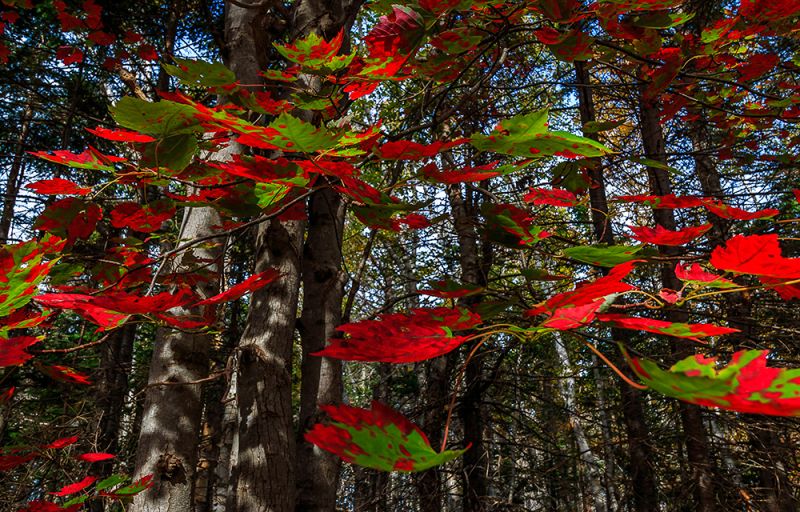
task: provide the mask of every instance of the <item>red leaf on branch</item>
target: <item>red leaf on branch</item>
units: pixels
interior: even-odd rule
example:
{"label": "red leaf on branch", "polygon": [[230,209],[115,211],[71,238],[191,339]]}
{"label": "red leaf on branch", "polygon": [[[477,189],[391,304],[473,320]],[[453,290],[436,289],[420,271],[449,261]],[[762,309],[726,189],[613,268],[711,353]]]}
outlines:
{"label": "red leaf on branch", "polygon": [[620,314],[600,314],[596,317],[602,322],[610,323],[617,327],[627,329],[644,331],[669,336],[689,339],[698,342],[704,342],[701,338],[716,336],[734,333],[740,331],[736,329],[718,326],[711,324],[693,324],[673,322],[641,317],[631,317]]}
{"label": "red leaf on branch", "polygon": [[318,447],[335,454],[344,460],[361,466],[386,471],[420,471],[442,464],[462,454],[466,450],[434,452],[425,434],[415,425],[398,412],[374,400],[370,410],[344,405],[324,405],[320,407],[330,416],[331,423],[317,424],[305,435],[305,439]]}
{"label": "red leaf on branch", "polygon": [[55,380],[59,381],[84,385],[91,385],[92,383],[87,375],[77,371],[69,367],[60,365],[52,365],[48,366],[42,365],[36,365],[40,370]]}
{"label": "red leaf on branch", "polygon": [[596,312],[605,303],[601,300],[577,306],[567,306],[556,309],[547,319],[540,324],[540,326],[559,330],[568,330],[577,328],[585,325],[593,321],[596,316]]}
{"label": "red leaf on branch", "polygon": [[280,275],[278,271],[274,269],[269,269],[261,273],[256,274],[248,278],[244,281],[231,287],[222,293],[196,303],[197,306],[204,305],[218,304],[222,302],[227,302],[235,300],[241,297],[247,293],[255,291],[269,284],[278,278]]}
{"label": "red leaf on branch", "polygon": [[33,453],[23,455],[0,455],[0,472],[4,471],[8,471],[24,464],[36,458],[39,454]]}
{"label": "red leaf on branch", "polygon": [[683,281],[691,281],[709,284],[715,287],[736,287],[737,285],[731,281],[712,273],[706,271],[697,263],[681,265],[680,263],[675,266],[676,277]]}
{"label": "red leaf on branch", "polygon": [[739,235],[727,241],[725,245],[716,247],[711,255],[710,262],[715,268],[736,273],[787,279],[800,279],[800,258],[786,258],[781,255],[781,251],[777,235],[770,234],[768,235]]}
{"label": "red leaf on branch", "polygon": [[590,282],[579,284],[575,290],[558,294],[551,297],[541,305],[529,310],[526,314],[530,316],[541,314],[548,314],[551,318],[555,312],[562,308],[579,307],[597,303],[602,304],[607,296],[635,289],[635,287],[621,281],[632,272],[637,259],[617,265],[611,269],[607,275]]}
{"label": "red leaf on branch", "polygon": [[33,189],[36,193],[44,195],[87,195],[92,192],[92,188],[82,187],[71,181],[61,178],[54,178],[52,179],[40,180],[26,185],[25,188]]}
{"label": "red leaf on branch", "polygon": [[345,360],[399,363],[407,363],[430,359],[446,354],[468,341],[468,337],[453,334],[453,332],[473,328],[481,322],[479,315],[461,308],[437,308],[425,309],[421,308],[412,310],[407,313],[384,314],[377,320],[365,320],[340,326],[336,329],[348,335],[346,338],[331,338],[326,348],[311,355],[322,356]]}
{"label": "red leaf on branch", "polygon": [[78,459],[86,462],[93,463],[113,459],[117,456],[113,454],[101,452],[88,452],[90,453],[81,454],[75,457]]}
{"label": "red leaf on branch", "polygon": [[141,143],[147,143],[157,141],[154,137],[136,132],[122,129],[110,129],[102,127],[93,128],[86,128],[87,131],[97,136],[107,140],[122,142]]}
{"label": "red leaf on branch", "polygon": [[736,207],[730,206],[716,199],[703,199],[703,205],[707,210],[721,218],[737,220],[753,220],[773,217],[781,213],[775,209],[764,209],[753,212],[749,212],[745,210]]}
{"label": "red leaf on branch", "polygon": [[712,224],[706,224],[699,226],[693,226],[675,231],[667,229],[659,225],[655,228],[645,227],[629,227],[634,234],[629,237],[645,243],[666,246],[680,246],[692,241],[711,229]]}
{"label": "red leaf on branch", "polygon": [[523,197],[523,201],[537,205],[547,205],[563,207],[567,207],[576,205],[578,200],[575,194],[567,190],[557,189],[531,188],[529,192]]}
{"label": "red leaf on branch", "polygon": [[22,365],[34,356],[25,351],[27,348],[41,341],[42,338],[30,336],[20,336],[6,339],[0,337],[0,367],[15,366]]}
{"label": "red leaf on branch", "polygon": [[51,492],[52,495],[62,497],[77,493],[91,485],[99,479],[95,476],[88,476],[78,482],[64,486],[62,489],[56,492]]}
{"label": "red leaf on branch", "polygon": [[56,52],[56,56],[65,66],[82,62],[84,57],[83,53],[80,49],[70,46],[60,46]]}
{"label": "red leaf on branch", "polygon": [[160,229],[164,221],[172,218],[176,210],[173,201],[161,199],[145,205],[133,202],[125,202],[118,205],[111,211],[111,223],[113,227],[120,228],[128,227],[136,231],[149,233]]}
{"label": "red leaf on branch", "polygon": [[40,448],[44,449],[62,449],[75,443],[79,440],[78,436],[71,436],[69,437],[61,438],[54,441]]}

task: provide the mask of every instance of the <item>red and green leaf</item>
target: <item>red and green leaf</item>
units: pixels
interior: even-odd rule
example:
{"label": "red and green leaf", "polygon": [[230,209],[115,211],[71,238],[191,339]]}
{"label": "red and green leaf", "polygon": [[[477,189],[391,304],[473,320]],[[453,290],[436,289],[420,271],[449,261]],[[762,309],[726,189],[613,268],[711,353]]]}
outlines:
{"label": "red and green leaf", "polygon": [[448,462],[463,454],[465,450],[449,450],[438,453],[434,451],[424,433],[416,426],[399,413],[378,402],[372,402],[372,409],[363,409],[345,405],[326,405],[321,408],[330,416],[331,422],[315,425],[305,436],[306,440],[325,450],[335,454],[346,461],[361,466],[384,471],[416,472],[425,470]]}
{"label": "red and green leaf", "polygon": [[706,224],[699,226],[692,226],[679,230],[674,231],[665,228],[659,225],[654,228],[646,227],[629,227],[633,233],[630,237],[641,242],[657,245],[668,246],[681,246],[694,240],[711,229],[712,224]]}
{"label": "red and green leaf", "polygon": [[655,362],[648,359],[626,356],[632,368],[640,379],[651,388],[663,394],[694,404],[731,410],[744,413],[762,414],[782,416],[799,416],[800,410],[800,369],[787,369],[768,367],[768,351],[748,350],[734,353],[729,363],[723,366],[719,366],[716,358],[696,355],[678,362],[668,370],[664,370]]}
{"label": "red and green leaf", "polygon": [[620,314],[600,314],[596,318],[602,322],[611,324],[615,327],[633,330],[639,330],[668,336],[688,339],[699,342],[704,342],[703,338],[741,332],[737,329],[724,327],[708,324],[693,324],[665,321],[656,319],[640,317],[632,317]]}

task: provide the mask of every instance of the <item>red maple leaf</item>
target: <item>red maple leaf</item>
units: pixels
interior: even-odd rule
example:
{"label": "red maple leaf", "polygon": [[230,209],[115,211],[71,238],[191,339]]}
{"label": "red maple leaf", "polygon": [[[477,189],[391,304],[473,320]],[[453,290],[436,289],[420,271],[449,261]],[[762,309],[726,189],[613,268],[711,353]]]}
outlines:
{"label": "red maple leaf", "polygon": [[568,190],[558,189],[531,188],[529,192],[523,197],[523,201],[537,205],[547,205],[565,207],[574,206],[578,201],[576,195]]}
{"label": "red maple leaf", "polygon": [[468,337],[453,334],[453,331],[469,329],[479,324],[481,320],[478,314],[459,308],[413,309],[407,313],[384,314],[377,320],[365,320],[340,326],[338,330],[348,335],[348,338],[331,338],[326,348],[311,355],[330,357],[346,360],[400,363],[416,362],[441,356],[453,350],[467,341]]}
{"label": "red maple leaf", "polygon": [[99,478],[95,476],[88,476],[78,482],[64,486],[62,489],[56,492],[51,492],[52,495],[62,497],[77,493],[86,488],[95,482]]}
{"label": "red maple leaf", "polygon": [[44,195],[86,195],[92,192],[92,188],[82,187],[71,181],[61,178],[40,180],[26,185],[25,187],[34,190],[36,193]]}
{"label": "red maple leaf", "polygon": [[133,202],[125,202],[118,205],[111,211],[111,225],[117,228],[122,228],[127,227],[140,232],[149,233],[160,229],[164,221],[172,218],[176,209],[172,201],[161,199],[145,205]]}
{"label": "red maple leaf", "polygon": [[787,279],[800,279],[800,258],[786,258],[782,256],[777,234],[767,235],[739,235],[727,241],[725,245],[716,247],[711,255],[710,262],[715,268],[736,273]]}
{"label": "red maple leaf", "polygon": [[257,290],[269,284],[278,278],[280,274],[276,269],[269,269],[268,270],[252,276],[244,281],[233,286],[219,294],[196,303],[195,306],[217,304],[223,302],[227,302],[235,300],[250,292]]}
{"label": "red maple leaf", "polygon": [[93,463],[112,459],[117,457],[113,454],[101,452],[90,452],[82,454],[76,456],[77,459],[87,462]]}
{"label": "red maple leaf", "polygon": [[675,231],[667,229],[659,225],[654,228],[629,226],[633,234],[630,238],[646,243],[665,246],[678,246],[683,245],[697,238],[711,229],[712,224],[704,224],[700,226],[692,226],[679,230]]}

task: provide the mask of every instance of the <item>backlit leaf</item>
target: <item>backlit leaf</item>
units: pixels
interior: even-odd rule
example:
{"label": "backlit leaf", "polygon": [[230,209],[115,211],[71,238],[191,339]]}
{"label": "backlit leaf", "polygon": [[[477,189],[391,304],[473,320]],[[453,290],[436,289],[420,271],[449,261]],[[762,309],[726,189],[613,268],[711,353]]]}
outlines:
{"label": "backlit leaf", "polygon": [[433,450],[426,436],[419,428],[397,412],[378,402],[372,402],[372,409],[362,409],[345,405],[325,405],[320,407],[330,416],[331,422],[315,425],[305,436],[306,440],[325,450],[335,454],[344,460],[360,466],[386,471],[412,472],[425,470],[445,463],[461,455],[465,450],[450,450],[438,453]]}
{"label": "backlit leaf", "polygon": [[787,369],[768,367],[768,351],[748,350],[734,353],[728,365],[718,366],[716,358],[697,355],[689,357],[677,363],[668,370],[661,369],[657,363],[648,359],[626,356],[632,368],[642,381],[653,389],[665,395],[702,406],[715,407],[746,413],[791,416],[800,415],[800,369]]}
{"label": "backlit leaf", "polygon": [[413,309],[408,313],[382,314],[378,320],[365,320],[340,326],[336,329],[348,335],[344,338],[331,338],[327,347],[313,355],[322,356],[345,360],[399,363],[407,363],[430,359],[446,354],[468,341],[468,337],[454,334],[454,331],[465,330],[477,326],[481,321],[478,315],[467,310],[458,308]]}
{"label": "backlit leaf", "polygon": [[547,127],[548,111],[543,110],[535,113],[519,115],[500,122],[496,128],[487,136],[479,133],[472,135],[471,140],[472,145],[481,151],[492,152],[525,157],[562,156],[567,158],[588,157],[595,157],[610,153],[610,149],[593,140],[561,131],[549,131]]}

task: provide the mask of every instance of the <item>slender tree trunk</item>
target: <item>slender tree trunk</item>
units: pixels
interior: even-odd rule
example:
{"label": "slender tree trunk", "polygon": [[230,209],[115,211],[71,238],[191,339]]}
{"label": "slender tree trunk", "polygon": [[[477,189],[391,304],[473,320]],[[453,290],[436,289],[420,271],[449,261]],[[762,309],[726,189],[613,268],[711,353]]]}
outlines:
{"label": "slender tree trunk", "polygon": [[[703,423],[701,408],[681,401],[679,405],[692,481],[697,502],[697,511],[710,512],[716,510],[716,500],[707,432]],[[666,164],[665,146],[657,109],[651,104],[644,101],[640,94],[640,123],[644,150],[646,157]],[[657,195],[665,195],[673,193],[669,175],[666,170],[653,167],[648,167],[651,193]],[[682,286],[674,272],[675,261],[662,265],[662,287],[678,291]],[[668,209],[653,209],[656,224],[670,230],[676,230],[674,210]],[[693,354],[693,347],[685,340],[673,339],[673,356],[678,360]],[[685,311],[671,310],[668,314],[668,320],[675,322],[686,322],[688,315]],[[659,247],[660,252],[666,256],[679,256],[679,249],[672,247]]]}
{"label": "slender tree trunk", "polygon": [[[136,333],[136,324],[126,324],[111,335],[107,341],[100,346],[100,364],[95,378],[97,399],[96,405],[101,415],[98,426],[97,447],[99,451],[116,454],[118,449],[119,437],[125,399],[128,389],[128,381],[132,364],[133,349]],[[91,466],[90,471],[92,475],[101,476],[110,474],[114,463],[110,460],[96,463]],[[98,500],[89,503],[89,509],[93,512],[101,512],[104,508],[104,503]]]}
{"label": "slender tree trunk", "polygon": [[9,172],[5,191],[3,195],[3,202],[2,213],[0,213],[0,243],[7,243],[14,217],[14,209],[22,181],[23,177],[23,159],[25,155],[25,143],[30,129],[30,125],[33,115],[33,108],[32,99],[28,98],[23,111],[20,124],[20,129],[13,158]]}
{"label": "slender tree trunk", "polygon": [[[190,512],[193,508],[195,470],[197,461],[197,448],[202,409],[201,385],[191,383],[208,376],[208,357],[211,340],[210,335],[160,328],[157,334],[149,374],[136,459],[136,476],[140,478],[148,474],[153,474],[154,487],[148,491],[137,495],[131,509],[135,512]],[[180,239],[184,241],[211,234],[211,227],[220,224],[219,214],[212,208],[187,208]],[[219,269],[219,248],[217,244],[192,249],[192,257],[211,262],[211,270]],[[206,297],[214,295],[218,289],[218,282],[212,282],[198,287],[199,296]],[[176,308],[177,315],[200,314],[197,309]]]}
{"label": "slender tree trunk", "polygon": [[[466,363],[465,376],[465,391],[460,402],[460,414],[463,423],[465,442],[473,445],[463,456],[464,476],[464,497],[463,508],[465,512],[480,512],[488,509],[484,498],[489,494],[486,478],[488,456],[483,438],[484,422],[482,411],[482,396],[485,388],[483,380],[483,354],[479,351]],[[471,200],[469,190],[464,195],[459,184],[450,187],[448,192],[455,230],[459,240],[459,257],[461,269],[461,278],[463,282],[482,286],[486,286],[486,277],[476,230],[477,223],[477,209]],[[462,301],[464,305],[475,305],[480,298],[473,296]]]}
{"label": "slender tree trunk", "polygon": [[344,224],[345,206],[338,192],[329,187],[314,193],[310,201],[308,231],[303,257],[303,308],[299,327],[302,343],[300,426],[297,441],[297,510],[312,512],[334,511],[339,478],[340,459],[334,455],[323,451],[303,439],[303,434],[323,417],[319,404],[340,403],[342,399],[342,364],[339,360],[309,355],[324,348],[328,339],[334,336],[336,327],[341,324],[344,275],[342,268],[342,240]]}
{"label": "slender tree trunk", "polygon": [[572,375],[573,371],[566,347],[560,336],[554,336],[556,354],[561,367],[562,375],[560,381],[561,394],[564,400],[566,410],[571,416],[569,420],[579,452],[579,457],[585,469],[585,475],[589,491],[588,501],[592,504],[592,510],[600,512],[609,510],[604,491],[599,470],[600,463],[589,444],[580,417],[576,402],[575,389],[576,384],[575,379]]}
{"label": "slender tree trunk", "polygon": [[[774,462],[783,459],[784,451],[774,435],[770,432],[774,424],[774,419],[756,415],[746,415],[743,419],[754,432],[749,431],[753,448],[753,453],[761,468],[758,473],[760,486],[766,496],[765,500],[766,512],[790,512],[797,509],[797,503],[794,498],[792,485],[781,465]],[[724,194],[720,177],[716,164],[706,148],[710,137],[704,111],[701,114],[701,120],[691,123],[689,131],[696,174],[704,196],[724,200]],[[727,293],[725,297],[726,315],[729,325],[741,331],[730,336],[736,350],[747,348],[748,341],[754,339],[756,322],[752,315],[752,304],[742,293]],[[729,221],[709,212],[707,221],[713,226],[707,236],[712,246],[723,245],[728,236]]]}
{"label": "slender tree trunk", "polygon": [[[631,482],[629,493],[633,496],[635,512],[655,512],[658,508],[658,493],[655,475],[651,464],[654,458],[653,451],[649,443],[650,436],[643,409],[640,391],[619,380],[622,413],[627,437]],[[595,237],[599,242],[612,245],[616,242],[613,229],[609,221],[609,213],[602,165],[598,160],[589,173],[592,184],[589,191]],[[578,88],[580,116],[583,124],[596,120],[596,116],[589,75],[585,63],[576,61],[575,66]],[[612,340],[623,341],[628,337],[622,330],[612,329]],[[588,137],[596,138],[595,134]]]}
{"label": "slender tree trunk", "polygon": [[[166,23],[164,29],[164,44],[161,57],[162,61],[169,62],[173,54],[180,19],[183,15],[184,7],[184,0],[172,0],[167,4]],[[159,70],[157,82],[156,86],[158,91],[169,91],[170,77],[163,65]]]}

